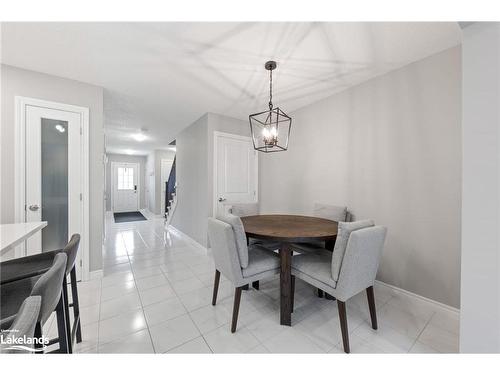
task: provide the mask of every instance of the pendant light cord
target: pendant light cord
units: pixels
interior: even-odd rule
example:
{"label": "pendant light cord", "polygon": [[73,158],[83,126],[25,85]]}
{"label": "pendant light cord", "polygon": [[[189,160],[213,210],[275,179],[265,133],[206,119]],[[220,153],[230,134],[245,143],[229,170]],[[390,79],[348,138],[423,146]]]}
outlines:
{"label": "pendant light cord", "polygon": [[270,71],[270,92],[269,109],[271,110],[273,109],[272,98],[272,68]]}

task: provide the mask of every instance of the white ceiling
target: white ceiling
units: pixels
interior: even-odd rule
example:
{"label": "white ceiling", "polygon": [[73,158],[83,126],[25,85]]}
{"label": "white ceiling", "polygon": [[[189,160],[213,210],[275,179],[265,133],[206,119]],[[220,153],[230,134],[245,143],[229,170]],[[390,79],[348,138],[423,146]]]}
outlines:
{"label": "white ceiling", "polygon": [[[2,23],[2,63],[85,82],[104,87],[105,128],[107,148],[111,153],[134,149],[136,153],[145,153],[156,148],[166,148],[180,130],[207,112],[213,112],[247,120],[248,114],[266,109],[268,100],[268,73],[262,68],[265,61],[273,59],[279,63],[274,78],[274,102],[288,113],[339,91],[461,43],[461,33],[457,23]],[[147,140],[139,142],[130,138],[141,128],[147,128]]]}

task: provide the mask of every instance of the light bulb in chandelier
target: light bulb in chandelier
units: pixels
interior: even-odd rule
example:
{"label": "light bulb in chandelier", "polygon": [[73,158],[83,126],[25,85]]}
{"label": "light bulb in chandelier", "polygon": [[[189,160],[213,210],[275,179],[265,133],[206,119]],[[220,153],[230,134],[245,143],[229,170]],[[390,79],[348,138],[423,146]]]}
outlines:
{"label": "light bulb in chandelier", "polygon": [[264,127],[262,131],[262,134],[265,145],[269,147],[274,147],[278,142],[278,132],[276,127],[272,126],[273,127]]}

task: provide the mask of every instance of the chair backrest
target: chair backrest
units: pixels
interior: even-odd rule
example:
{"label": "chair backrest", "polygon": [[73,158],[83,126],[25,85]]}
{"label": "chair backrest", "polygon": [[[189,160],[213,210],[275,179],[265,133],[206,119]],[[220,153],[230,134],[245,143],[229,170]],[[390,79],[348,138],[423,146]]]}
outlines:
{"label": "chair backrest", "polygon": [[354,222],[338,222],[338,232],[332,256],[332,262],[331,267],[332,277],[334,281],[338,281],[340,271],[345,252],[347,247],[351,232],[368,227],[374,226],[373,220],[362,220]]}
{"label": "chair backrest", "polygon": [[259,213],[259,207],[258,203],[240,203],[236,204],[232,204],[230,208],[229,209],[229,213],[239,217],[258,215]]}
{"label": "chair backrest", "polygon": [[212,218],[208,218],[208,234],[214,259],[215,268],[236,285],[243,279],[234,231],[232,226],[226,222]]}
{"label": "chair backrest", "polygon": [[70,240],[64,248],[63,250],[67,257],[66,272],[66,274],[68,274],[74,266],[79,248],[80,236],[79,234],[73,234]]}
{"label": "chair backrest", "polygon": [[[30,296],[24,300],[17,314],[13,323],[9,329],[9,333],[3,337],[3,341],[7,343],[11,342],[14,339],[20,337],[33,338],[34,334],[35,326],[38,320],[41,304],[41,296]],[[4,344],[0,346],[0,352],[10,354],[25,354],[30,353],[25,350],[5,349],[4,346],[10,346],[10,344]],[[30,345],[26,340],[22,345],[31,348],[34,346]]]}
{"label": "chair backrest", "polygon": [[52,266],[38,279],[33,288],[31,294],[33,296],[41,296],[42,302],[38,319],[43,325],[47,320],[56,307],[61,295],[63,279],[66,275],[66,269],[67,257],[65,253],[61,252],[55,256]]}
{"label": "chair backrest", "polygon": [[236,246],[241,268],[247,268],[249,261],[247,241],[246,235],[243,224],[240,217],[234,215],[229,213],[229,214],[217,216],[217,219],[231,225],[234,232],[235,242],[236,240]]}
{"label": "chair backrest", "polygon": [[331,205],[320,203],[314,203],[314,207],[313,211],[315,217],[319,217],[339,222],[343,222],[346,221],[347,210],[347,206],[339,206]]}
{"label": "chair backrest", "polygon": [[371,226],[351,232],[349,238],[336,287],[338,298],[344,301],[370,286],[373,286],[382,254],[387,231],[386,227],[380,226]]}

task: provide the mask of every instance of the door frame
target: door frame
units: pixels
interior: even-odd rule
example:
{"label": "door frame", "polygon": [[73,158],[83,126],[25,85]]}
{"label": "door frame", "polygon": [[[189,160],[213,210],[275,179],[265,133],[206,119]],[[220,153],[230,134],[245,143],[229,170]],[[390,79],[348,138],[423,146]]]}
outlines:
{"label": "door frame", "polygon": [[[26,107],[31,106],[76,113],[80,115],[80,122],[81,171],[81,192],[83,205],[81,215],[82,230],[80,243],[79,247],[82,252],[82,280],[88,280],[90,276],[89,235],[89,108],[28,97],[19,96],[15,96],[15,153],[14,157],[15,175],[15,190],[14,194],[15,210],[15,215],[14,219],[16,223],[24,222],[25,218],[25,209],[26,203],[25,184],[26,162],[25,158],[26,148]],[[24,244],[16,248],[16,256],[23,256],[25,248]]]}
{"label": "door frame", "polygon": [[[218,143],[219,137],[232,138],[230,139],[249,141],[253,145],[252,138],[248,136],[244,136],[235,134],[217,131],[214,131],[213,140],[214,140],[213,161],[213,205],[212,214],[215,218],[217,214],[218,190],[217,191],[218,184],[218,169],[217,165],[218,147]],[[259,163],[258,152],[254,150],[255,160],[256,165],[255,172],[255,176],[254,176],[256,185],[255,196],[255,202],[259,202]]]}
{"label": "door frame", "polygon": [[115,190],[115,182],[116,184],[114,169],[117,164],[127,164],[137,166],[137,203],[137,211],[141,210],[140,203],[141,189],[141,185],[140,180],[141,172],[140,163],[136,162],[124,162],[112,161],[111,164],[111,212],[115,212],[114,210],[115,198],[114,194]]}

